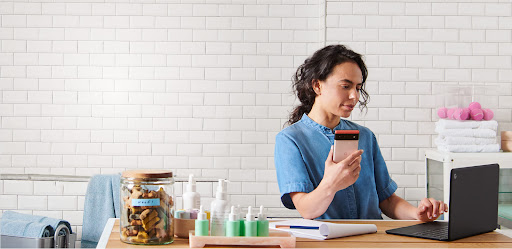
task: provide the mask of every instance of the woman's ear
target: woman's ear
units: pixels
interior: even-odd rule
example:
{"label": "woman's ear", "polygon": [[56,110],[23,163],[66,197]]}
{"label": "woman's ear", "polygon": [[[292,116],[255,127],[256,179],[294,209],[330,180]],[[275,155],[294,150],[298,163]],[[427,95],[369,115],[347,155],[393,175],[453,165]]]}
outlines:
{"label": "woman's ear", "polygon": [[321,95],[321,86],[320,81],[316,79],[317,80],[313,80],[312,83],[312,87],[316,94],[317,95]]}

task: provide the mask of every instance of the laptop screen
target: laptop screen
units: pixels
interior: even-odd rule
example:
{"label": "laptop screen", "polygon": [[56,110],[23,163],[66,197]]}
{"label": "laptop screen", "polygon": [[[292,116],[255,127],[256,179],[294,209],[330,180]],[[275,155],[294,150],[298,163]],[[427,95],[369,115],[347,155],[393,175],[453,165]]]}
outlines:
{"label": "laptop screen", "polygon": [[449,239],[452,240],[491,231],[497,228],[498,220],[498,200],[499,178],[499,164],[486,165],[451,169],[449,212]]}

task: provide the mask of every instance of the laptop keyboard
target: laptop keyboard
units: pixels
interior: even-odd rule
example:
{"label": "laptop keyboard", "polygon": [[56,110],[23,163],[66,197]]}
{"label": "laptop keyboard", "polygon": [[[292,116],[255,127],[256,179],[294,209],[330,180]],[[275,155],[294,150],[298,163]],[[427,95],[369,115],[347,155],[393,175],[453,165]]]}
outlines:
{"label": "laptop keyboard", "polygon": [[413,236],[424,237],[436,239],[440,240],[447,239],[448,237],[448,226],[444,226],[444,227],[437,228],[429,230],[414,232],[416,233],[412,233]]}

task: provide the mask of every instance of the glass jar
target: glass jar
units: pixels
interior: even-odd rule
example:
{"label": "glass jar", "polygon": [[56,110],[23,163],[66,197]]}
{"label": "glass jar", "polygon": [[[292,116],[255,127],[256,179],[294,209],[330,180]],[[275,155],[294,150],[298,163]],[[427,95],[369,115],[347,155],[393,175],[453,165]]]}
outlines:
{"label": "glass jar", "polygon": [[120,227],[120,240],[126,243],[146,245],[155,245],[168,244],[173,242],[174,234],[174,223],[173,219],[174,209],[174,185],[173,172],[166,170],[129,170],[122,173],[120,189],[121,208]]}

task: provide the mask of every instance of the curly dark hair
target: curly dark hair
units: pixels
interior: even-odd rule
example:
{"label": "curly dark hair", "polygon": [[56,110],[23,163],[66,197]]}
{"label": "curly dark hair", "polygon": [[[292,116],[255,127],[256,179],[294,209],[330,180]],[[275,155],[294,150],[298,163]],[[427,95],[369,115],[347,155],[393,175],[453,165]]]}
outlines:
{"label": "curly dark hair", "polygon": [[314,103],[316,95],[312,85],[315,80],[324,81],[331,74],[334,67],[345,62],[355,62],[361,70],[363,79],[362,80],[362,86],[360,91],[361,95],[361,99],[359,101],[360,110],[367,109],[367,104],[369,101],[369,95],[365,89],[365,82],[368,75],[368,71],[361,55],[349,49],[343,45],[329,45],[315,52],[311,57],[307,58],[301,66],[300,65],[292,78],[294,92],[300,101],[300,105],[296,107],[290,115],[287,124],[290,125],[300,120],[303,114],[310,112]]}

